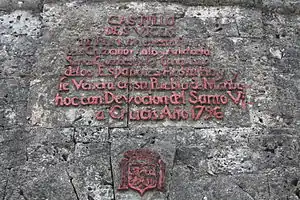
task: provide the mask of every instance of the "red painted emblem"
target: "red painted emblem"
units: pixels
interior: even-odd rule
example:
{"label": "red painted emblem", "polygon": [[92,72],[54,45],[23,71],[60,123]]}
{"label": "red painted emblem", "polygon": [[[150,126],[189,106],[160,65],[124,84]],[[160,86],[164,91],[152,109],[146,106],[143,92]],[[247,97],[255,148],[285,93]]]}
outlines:
{"label": "red painted emblem", "polygon": [[155,152],[151,151],[147,149],[138,149],[136,150],[130,150],[124,153],[124,158],[120,161],[121,175],[121,183],[118,190],[127,190],[130,188],[139,192],[141,196],[148,190],[156,188],[161,191],[164,189],[165,171],[165,163],[160,159],[160,155]]}

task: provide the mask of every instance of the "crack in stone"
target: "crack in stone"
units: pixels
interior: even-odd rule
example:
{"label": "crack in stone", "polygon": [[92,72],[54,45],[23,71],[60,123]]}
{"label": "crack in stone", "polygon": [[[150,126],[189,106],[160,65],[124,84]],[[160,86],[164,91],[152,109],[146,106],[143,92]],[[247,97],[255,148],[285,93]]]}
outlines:
{"label": "crack in stone", "polygon": [[140,145],[140,148],[144,148],[145,147],[149,144],[154,144],[155,142],[156,137],[155,136],[151,136],[153,137],[148,138],[145,143]]}
{"label": "crack in stone", "polygon": [[109,127],[108,132],[108,141],[110,141],[109,144],[109,161],[111,172],[111,177],[112,181],[111,186],[112,184],[113,199],[113,200],[117,199],[115,197],[114,177],[113,172],[112,157],[112,151],[111,146],[112,148],[111,135],[111,130]]}
{"label": "crack in stone", "polygon": [[68,176],[72,187],[75,194],[77,200],[80,200],[75,186],[73,183],[73,176],[72,178],[67,170],[66,171],[66,172]]}
{"label": "crack in stone", "polygon": [[73,124],[83,118],[81,114],[80,116],[79,116],[73,120],[72,124]]}
{"label": "crack in stone", "polygon": [[271,186],[270,188],[269,174],[267,176],[268,192],[269,198],[271,197],[271,188],[270,190]]}
{"label": "crack in stone", "polygon": [[76,147],[76,146],[78,142],[76,140],[76,131],[77,133],[76,128],[74,128],[72,137],[72,141],[74,145],[74,152]]}
{"label": "crack in stone", "polygon": [[233,38],[242,39],[246,39],[261,40],[262,38],[262,37],[248,36],[227,36],[227,38]]}
{"label": "crack in stone", "polygon": [[26,145],[25,150],[25,161],[27,162],[29,159],[28,149],[28,145]]}
{"label": "crack in stone", "polygon": [[4,191],[2,200],[5,200],[5,198],[7,194],[8,178],[7,176],[4,188]]}
{"label": "crack in stone", "polygon": [[248,196],[253,200],[255,200],[255,198],[251,195],[245,190],[244,190],[243,186],[242,188],[239,184],[236,184],[243,192],[247,194],[247,196]]}
{"label": "crack in stone", "polygon": [[29,200],[25,195],[23,190],[21,188],[19,192],[19,193],[25,200]]}
{"label": "crack in stone", "polygon": [[40,0],[40,2],[38,6],[39,12],[42,13],[44,9],[45,0]]}
{"label": "crack in stone", "polygon": [[241,36],[239,28],[236,17],[234,20],[235,22],[238,34],[238,36]]}
{"label": "crack in stone", "polygon": [[[173,185],[173,170],[175,165],[176,153],[177,145],[176,143],[174,155],[171,168],[169,172],[170,176],[169,184],[170,182],[170,184],[168,188],[169,190],[167,191],[167,195],[166,199],[169,200],[170,200],[170,192],[171,188]],[[176,141],[178,133],[176,133],[174,140],[175,138],[175,142]]]}
{"label": "crack in stone", "polygon": [[172,186],[173,180],[173,171],[175,163],[175,156],[174,154],[173,162],[172,166],[170,170],[171,170],[170,173],[170,181],[169,179],[170,184],[168,188],[169,190],[168,189],[167,194],[166,199],[169,200],[170,200],[170,191]]}

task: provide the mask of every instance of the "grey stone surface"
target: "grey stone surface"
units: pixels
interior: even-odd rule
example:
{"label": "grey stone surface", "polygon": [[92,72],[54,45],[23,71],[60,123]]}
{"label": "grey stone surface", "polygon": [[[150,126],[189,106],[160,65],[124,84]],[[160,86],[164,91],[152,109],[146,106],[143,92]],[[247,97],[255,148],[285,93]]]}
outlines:
{"label": "grey stone surface", "polygon": [[279,167],[274,169],[270,171],[268,175],[270,191],[270,198],[273,199],[282,199],[286,198],[289,199],[299,199],[299,174],[300,172],[299,167],[293,168],[283,168]]}
{"label": "grey stone surface", "polygon": [[21,166],[25,164],[27,158],[26,157],[26,144],[30,139],[28,131],[18,128],[19,129],[14,129],[2,131],[1,136],[1,141],[0,139],[1,145],[0,157],[1,159],[1,171],[5,172],[6,169],[10,169],[12,168]]}
{"label": "grey stone surface", "polygon": [[[299,151],[299,136],[284,135],[285,131],[275,130],[282,133],[280,134],[272,135],[273,131],[269,132],[272,134],[264,135],[260,133],[269,131],[260,129],[256,130],[251,128],[247,129],[225,129],[205,130],[190,132],[188,138],[186,134],[177,136],[180,145],[176,152],[175,161],[180,165],[188,166],[195,173],[202,175],[234,174],[258,172],[262,170],[271,169],[282,164],[286,166],[296,167],[299,166],[299,156],[297,152]],[[189,159],[193,157],[196,159]]]}
{"label": "grey stone surface", "polygon": [[[258,9],[262,9],[269,12],[275,12],[287,14],[299,14],[299,2],[295,0],[250,0],[252,1],[246,0],[225,0],[221,1],[215,0],[158,0],[158,2],[163,3],[175,3],[180,4],[186,6],[239,6],[248,8],[249,7],[254,7]],[[43,8],[44,4],[55,3],[59,4],[70,3],[77,1],[77,2],[82,3],[86,2],[91,3],[96,2],[100,3],[107,2],[104,0],[84,0],[86,1],[78,0],[19,0],[2,0],[0,3],[0,10],[7,11],[20,10],[18,9],[24,10],[28,10],[36,12],[41,12]],[[115,3],[138,2],[148,2],[144,0],[142,1],[135,0],[133,1],[127,0],[113,0],[109,3]]]}
{"label": "grey stone surface", "polygon": [[299,1],[291,0],[262,0],[262,2],[263,8],[269,11],[283,13],[295,14],[299,14],[300,12],[300,6]]}
{"label": "grey stone surface", "polygon": [[49,198],[54,199],[66,199],[70,200],[72,199],[76,199],[70,180],[65,170],[60,166],[50,166],[42,168],[38,168],[34,166],[27,165],[17,169],[15,167],[10,173],[10,175],[6,189],[6,195],[3,196],[3,199],[7,200],[18,199],[26,200],[27,199],[45,199]]}
{"label": "grey stone surface", "polygon": [[17,10],[28,10],[36,12],[39,12],[41,9],[43,5],[43,0],[1,0],[0,5],[0,10],[8,11]]}
{"label": "grey stone surface", "polygon": [[[243,177],[234,177],[228,176],[224,177],[204,177],[192,179],[194,176],[189,169],[176,169],[176,173],[174,175],[182,178],[178,179],[173,180],[177,185],[172,188],[170,199],[182,199],[186,198],[194,200],[199,199],[222,199],[226,200],[235,199],[247,200],[258,199],[269,199],[267,177],[259,174],[253,176],[247,175]],[[251,185],[251,191],[247,191],[248,185]],[[252,185],[251,181],[255,181],[256,185]],[[182,190],[187,192],[183,193],[181,192]]]}
{"label": "grey stone surface", "polygon": [[102,199],[109,200],[113,199],[113,193],[110,163],[109,164],[110,159],[109,146],[107,142],[105,143],[98,142],[94,143],[85,144],[81,143],[77,144],[74,154],[74,158],[70,160],[71,165],[68,170],[69,172],[69,176],[73,178],[72,181],[77,192],[79,199]]}
{"label": "grey stone surface", "polygon": [[[299,91],[300,81],[300,2],[293,0],[225,0],[175,1],[171,0],[145,1],[115,0],[111,1],[97,0],[0,0],[0,198],[4,200],[180,200],[184,199],[199,200],[296,200],[300,199],[300,95]],[[169,120],[147,121],[133,121],[127,116],[122,120],[112,120],[108,116],[112,105],[97,105],[74,107],[63,107],[55,106],[55,96],[58,92],[59,81],[66,69],[68,51],[78,45],[78,38],[93,38],[102,34],[109,15],[125,15],[146,13],[176,14],[176,35],[189,40],[187,46],[201,46],[209,49],[212,54],[207,60],[210,68],[227,71],[225,78],[230,78],[233,72],[239,72],[238,80],[249,85],[247,92],[247,108],[243,109],[231,102],[224,107],[225,116],[224,120],[175,121]],[[132,189],[124,191],[117,190],[121,180],[120,163],[125,151],[142,148],[158,152],[166,165],[165,191],[152,190],[147,192],[142,196]],[[170,94],[170,92],[153,91],[113,90],[114,94],[121,94],[127,97],[141,95]],[[92,91],[77,90],[72,86],[69,92],[59,92],[64,97],[75,95],[87,96],[103,93]],[[144,109],[143,105],[121,104],[126,111]],[[104,110],[106,118],[102,120],[95,120],[95,112]],[[156,63],[152,66],[142,66],[146,69],[160,69],[161,65]],[[143,78],[119,78],[123,81],[145,80]],[[105,77],[101,81],[115,82],[115,78]],[[87,55],[74,57],[80,59],[90,59]],[[99,80],[99,77],[91,77],[91,81]],[[136,53],[142,47],[133,47]],[[152,109],[162,109],[159,105]],[[190,81],[187,77],[182,81]],[[139,37],[135,33],[132,37]]]}

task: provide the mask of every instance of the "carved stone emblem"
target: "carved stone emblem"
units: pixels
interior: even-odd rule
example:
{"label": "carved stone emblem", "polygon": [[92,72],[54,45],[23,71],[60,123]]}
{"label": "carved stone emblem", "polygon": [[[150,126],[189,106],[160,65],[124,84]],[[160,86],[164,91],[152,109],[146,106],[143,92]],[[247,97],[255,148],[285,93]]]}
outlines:
{"label": "carved stone emblem", "polygon": [[148,190],[155,189],[155,188],[161,191],[164,189],[165,173],[165,163],[160,159],[160,155],[158,153],[151,151],[147,149],[139,149],[135,150],[130,150],[124,153],[124,158],[120,161],[121,175],[121,183],[118,190],[127,190],[130,188],[139,192],[141,196]]}

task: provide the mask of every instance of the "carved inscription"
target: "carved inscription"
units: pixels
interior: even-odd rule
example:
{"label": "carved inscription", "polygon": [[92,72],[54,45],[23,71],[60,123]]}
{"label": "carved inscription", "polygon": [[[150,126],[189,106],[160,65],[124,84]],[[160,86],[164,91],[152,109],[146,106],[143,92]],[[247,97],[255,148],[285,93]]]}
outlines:
{"label": "carved inscription", "polygon": [[121,178],[121,182],[117,190],[127,190],[130,188],[139,192],[141,196],[148,190],[155,189],[155,188],[161,191],[165,190],[164,189],[165,175],[165,164],[160,157],[160,155],[155,152],[151,151],[147,149],[139,149],[135,150],[130,150],[124,153],[124,158],[120,161]]}
{"label": "carved inscription", "polygon": [[[107,23],[101,35],[91,38],[79,38],[75,45],[69,46],[66,57],[66,65],[58,84],[58,92],[54,98],[55,106],[71,106],[75,107],[92,106],[99,106],[99,111],[95,112],[95,119],[102,120],[109,118],[117,120],[122,120],[126,119],[134,121],[145,120],[220,120],[224,119],[224,110],[228,104],[235,105],[243,109],[250,103],[246,101],[246,91],[249,86],[243,82],[239,82],[239,73],[233,71],[216,68],[210,64],[210,58],[213,53],[205,44],[199,44],[195,41],[186,39],[176,34],[176,17],[172,15],[152,15],[108,16]],[[108,112],[100,109],[104,107],[108,108]]]}

